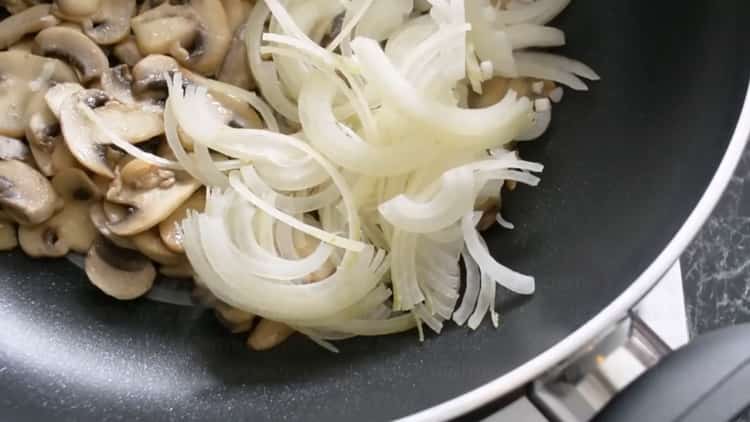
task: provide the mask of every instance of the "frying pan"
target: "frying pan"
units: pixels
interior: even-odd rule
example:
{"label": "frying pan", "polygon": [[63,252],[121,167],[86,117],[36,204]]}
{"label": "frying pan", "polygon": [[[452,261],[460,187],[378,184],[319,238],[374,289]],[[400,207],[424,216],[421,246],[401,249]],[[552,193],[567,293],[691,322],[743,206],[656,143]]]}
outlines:
{"label": "frying pan", "polygon": [[380,420],[409,416],[424,420],[448,419],[514,390],[585,344],[644,295],[682,251],[709,213],[729,178],[750,130],[749,115],[740,118],[750,74],[750,2],[743,0],[704,1],[576,0],[555,24],[566,31],[569,46],[562,52],[588,63],[604,77],[587,93],[568,93],[556,110],[550,130],[542,140],[522,145],[522,157],[547,164],[540,188],[521,188],[506,199],[506,217],[517,224],[514,231],[494,230],[485,235],[492,252],[503,263],[537,278],[537,293],[531,297],[498,294],[498,308],[504,310],[500,329],[486,324],[475,332],[452,327],[419,343],[414,333],[378,338],[359,338],[339,343],[341,354],[333,354],[298,336],[271,352],[251,353],[244,348],[243,338],[228,336],[212,317],[198,309],[148,301],[116,302],[90,288],[82,272],[66,261],[34,261],[18,253],[0,255],[0,404],[4,420],[255,420]]}

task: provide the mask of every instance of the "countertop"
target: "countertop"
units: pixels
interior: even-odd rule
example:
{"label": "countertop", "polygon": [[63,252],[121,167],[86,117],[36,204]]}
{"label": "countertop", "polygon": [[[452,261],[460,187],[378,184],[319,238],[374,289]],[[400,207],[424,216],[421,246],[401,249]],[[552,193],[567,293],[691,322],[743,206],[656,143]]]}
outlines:
{"label": "countertop", "polygon": [[[726,191],[712,216],[681,258],[688,324],[691,337],[712,330],[731,325],[750,322],[750,148],[744,153],[741,161]],[[746,409],[734,422],[750,422],[750,409]]]}
{"label": "countertop", "polygon": [[730,184],[711,217],[702,230],[683,255],[681,261],[683,271],[684,285],[688,324],[691,336],[722,327],[750,321],[750,149],[746,150]]}

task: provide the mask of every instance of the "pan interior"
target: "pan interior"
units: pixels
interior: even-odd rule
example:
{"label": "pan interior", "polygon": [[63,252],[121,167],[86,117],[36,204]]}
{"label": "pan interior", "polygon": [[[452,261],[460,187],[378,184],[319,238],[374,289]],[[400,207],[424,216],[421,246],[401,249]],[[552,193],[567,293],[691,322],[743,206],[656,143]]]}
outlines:
{"label": "pan interior", "polygon": [[568,37],[567,54],[592,66],[604,77],[586,93],[567,91],[563,103],[554,109],[552,127],[543,140],[522,145],[522,157],[546,164],[540,188],[521,188],[505,199],[505,217],[517,224],[514,231],[493,230],[486,236],[492,252],[505,264],[537,277],[537,294],[528,298],[499,293],[502,325],[496,330],[485,324],[476,333],[452,327],[420,344],[414,333],[384,338],[360,338],[340,343],[341,354],[334,355],[299,337],[268,353],[246,352],[242,337],[230,337],[210,316],[195,309],[143,301],[113,302],[89,287],[81,271],[64,261],[33,261],[17,253],[0,255],[0,401],[6,417],[15,420],[100,420],[108,418],[131,420],[241,419],[246,420],[380,420],[406,415],[454,397],[509,372],[570,334],[622,293],[668,243],[697,202],[718,165],[732,133],[742,105],[750,67],[750,28],[745,21],[750,14],[750,2],[739,0],[707,2],[577,0],[558,21]]}

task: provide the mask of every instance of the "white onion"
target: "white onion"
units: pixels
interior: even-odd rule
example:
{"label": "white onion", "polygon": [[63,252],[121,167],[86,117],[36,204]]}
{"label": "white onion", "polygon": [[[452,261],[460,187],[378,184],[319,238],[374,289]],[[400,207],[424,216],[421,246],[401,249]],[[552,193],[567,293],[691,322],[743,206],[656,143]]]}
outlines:
{"label": "white onion", "polygon": [[[564,45],[564,32],[545,25],[565,8],[569,0],[514,1],[504,10],[486,0],[323,0],[309,1],[258,0],[248,19],[245,40],[249,64],[262,96],[197,76],[185,90],[179,73],[167,81],[170,95],[164,111],[165,132],[176,162],[125,146],[130,154],[156,164],[184,170],[209,187],[205,213],[191,212],[182,224],[185,250],[199,280],[220,300],[239,309],[289,325],[330,351],[338,350],[329,342],[357,335],[384,335],[417,328],[423,340],[422,324],[439,333],[448,319],[476,330],[488,313],[493,326],[500,323],[494,304],[497,284],[522,295],[534,293],[535,280],[501,265],[492,256],[475,227],[487,201],[499,201],[501,188],[507,180],[537,186],[542,165],[520,159],[509,147],[514,140],[532,140],[544,133],[551,121],[551,103],[561,100],[562,87],[542,98],[544,84],[551,80],[578,90],[588,89],[582,79],[597,80],[599,76],[585,64],[556,55],[526,49]],[[534,78],[534,102],[511,91],[494,106],[469,110],[469,89],[481,94],[482,83],[495,75]],[[266,123],[266,129],[229,128],[226,116],[207,92],[231,97],[256,109]],[[319,44],[343,10],[342,28],[325,47]],[[307,284],[311,273],[336,266],[326,279]],[[180,133],[193,142],[193,153],[187,153],[180,141]],[[466,270],[466,286],[461,299],[461,256]],[[498,212],[494,217],[502,227],[513,228]],[[279,133],[284,122],[300,123],[284,126],[292,135]]]}
{"label": "white onion", "polygon": [[468,251],[479,266],[483,274],[487,274],[491,279],[508,289],[519,294],[531,294],[535,291],[534,278],[514,271],[498,263],[489,253],[481,242],[479,234],[475,228],[472,220],[473,215],[470,213],[462,218],[462,228],[466,245]]}
{"label": "white onion", "polygon": [[529,123],[530,102],[525,98],[517,99],[515,93],[511,92],[500,102],[488,108],[471,110],[447,106],[423,97],[401,76],[384,54],[376,42],[362,38],[357,38],[351,43],[363,66],[363,71],[374,86],[396,107],[406,116],[415,120],[423,125],[425,129],[430,128],[437,134],[441,131],[453,135],[452,139],[460,139],[465,143],[471,140],[479,140],[479,144],[486,147],[501,145],[513,139],[521,129]]}

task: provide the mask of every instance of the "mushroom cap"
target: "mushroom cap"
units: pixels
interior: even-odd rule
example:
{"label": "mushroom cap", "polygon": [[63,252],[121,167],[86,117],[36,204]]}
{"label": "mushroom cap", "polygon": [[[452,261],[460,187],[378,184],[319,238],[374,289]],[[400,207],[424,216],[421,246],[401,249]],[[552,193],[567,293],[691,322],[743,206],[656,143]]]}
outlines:
{"label": "mushroom cap", "polygon": [[26,36],[20,40],[16,42],[7,49],[10,51],[18,51],[31,54],[33,49],[35,46],[35,42],[33,36]]}
{"label": "mushroom cap", "polygon": [[0,160],[15,160],[28,162],[31,157],[29,148],[24,142],[17,139],[3,136],[0,136]]}
{"label": "mushroom cap", "polygon": [[134,104],[126,104],[115,101],[111,101],[103,106],[96,109],[95,111],[108,125],[109,129],[131,143],[136,144],[146,141],[163,134],[164,130],[162,113],[152,108],[148,109]]}
{"label": "mushroom cap", "polygon": [[72,95],[84,90],[84,87],[77,83],[60,83],[48,89],[45,95],[45,100],[49,109],[58,120],[60,119],[60,112],[66,99]]}
{"label": "mushroom cap", "polygon": [[98,188],[81,169],[68,168],[57,174],[52,180],[52,184],[55,190],[64,201],[64,207],[50,219],[38,225],[26,227],[22,226],[19,232],[22,247],[27,254],[34,256],[58,257],[67,254],[69,250],[85,254],[91,246],[97,235],[97,231],[89,217],[89,209],[92,203],[98,200],[102,196]]}
{"label": "mushroom cap", "polygon": [[261,351],[270,349],[281,343],[294,333],[294,329],[283,323],[262,318],[248,338],[246,344],[253,350]]}
{"label": "mushroom cap", "polygon": [[163,99],[167,97],[167,85],[165,75],[169,75],[180,70],[179,65],[176,60],[171,57],[163,55],[152,54],[139,61],[132,69],[132,74],[133,78],[132,89],[134,94],[139,97],[146,97],[156,99]]}
{"label": "mushroom cap", "polygon": [[14,249],[18,246],[18,240],[17,231],[15,226],[12,222],[6,221],[0,221],[0,251],[8,251]]}
{"label": "mushroom cap", "polygon": [[237,333],[246,332],[250,330],[256,315],[238,309],[219,301],[214,304],[214,314],[218,321],[233,333]]}
{"label": "mushroom cap", "polygon": [[143,57],[133,37],[129,36],[117,44],[113,49],[113,54],[120,62],[129,66],[135,66]]}
{"label": "mushroom cap", "polygon": [[0,97],[0,135],[15,137],[23,137],[28,119],[26,112],[36,93],[42,93],[50,83],[56,82],[75,81],[76,77],[75,73],[61,61],[42,57],[20,51],[2,51],[0,55],[0,92],[4,93]]}
{"label": "mushroom cap", "polygon": [[55,0],[54,4],[55,8],[55,12],[69,19],[74,19],[77,17],[85,17],[96,13],[99,9],[101,4],[101,0]]}
{"label": "mushroom cap", "polygon": [[161,265],[158,272],[166,277],[181,279],[189,279],[193,277],[194,271],[187,258],[185,258],[178,263],[174,265]]}
{"label": "mushroom cap", "polygon": [[[109,201],[129,206],[132,211],[119,221],[109,224],[110,231],[121,236],[128,236],[139,233],[154,227],[176,210],[181,205],[201,186],[200,182],[190,177],[186,173],[178,172],[173,174],[172,180],[167,183],[161,183],[154,187],[145,184],[146,189],[138,187],[143,185],[133,184],[123,180],[123,175],[120,173],[112,184],[106,196]],[[156,172],[163,171],[155,168]]]}
{"label": "mushroom cap", "polygon": [[21,225],[18,229],[18,241],[25,254],[29,256],[38,258],[42,257],[55,258],[62,257],[69,253],[70,248],[66,241],[60,238],[55,227],[51,227],[44,224],[29,226]]}
{"label": "mushroom cap", "polygon": [[126,63],[108,68],[102,75],[100,81],[102,90],[106,92],[110,97],[124,104],[132,104],[136,103],[131,88],[133,81],[133,77],[130,68]]}
{"label": "mushroom cap", "polygon": [[0,161],[0,205],[13,219],[21,224],[38,224],[48,219],[63,203],[46,177],[29,165],[17,160]]}
{"label": "mushroom cap", "polygon": [[85,167],[94,173],[113,178],[114,174],[107,156],[107,149],[111,141],[95,127],[93,127],[90,121],[78,108],[79,104],[92,107],[101,106],[110,99],[102,90],[84,90],[71,95],[64,101],[60,111],[60,123],[65,141],[73,156]]}
{"label": "mushroom cap", "polygon": [[0,49],[5,49],[22,39],[25,35],[35,33],[46,28],[57,25],[61,21],[51,14],[51,5],[47,4],[41,4],[32,7],[6,18],[0,21]]}
{"label": "mushroom cap", "polygon": [[100,201],[92,204],[89,210],[89,216],[92,223],[99,233],[101,235],[105,237],[119,247],[129,249],[137,249],[131,238],[127,238],[115,235],[108,229],[108,221],[104,211],[103,202]]}
{"label": "mushroom cap", "polygon": [[52,178],[51,183],[54,189],[66,204],[73,202],[84,203],[87,207],[92,203],[102,199],[102,193],[99,188],[89,177],[83,170],[76,168],[66,168]]}
{"label": "mushroom cap", "polygon": [[165,219],[159,223],[159,232],[162,240],[167,248],[176,253],[184,253],[184,248],[182,245],[182,231],[180,224],[187,216],[189,210],[195,210],[200,212],[204,211],[206,198],[205,189],[200,189],[193,194],[190,198],[181,205]]}
{"label": "mushroom cap", "polygon": [[158,233],[154,228],[132,236],[132,241],[139,251],[152,260],[160,264],[169,266],[178,265],[185,259],[184,255],[178,254],[173,252],[166,247],[162,241]]}
{"label": "mushroom cap", "polygon": [[173,5],[166,3],[138,15],[132,21],[132,28],[141,51],[146,54],[161,54],[168,53],[173,56],[184,66],[199,73],[207,75],[216,73],[229,47],[231,36],[228,20],[222,4],[219,0],[193,0],[187,5]]}
{"label": "mushroom cap", "polygon": [[82,22],[83,32],[98,44],[103,45],[109,45],[114,44],[126,38],[130,33],[130,20],[136,10],[136,0],[101,0],[102,2],[97,12]]}
{"label": "mushroom cap", "polygon": [[26,137],[29,143],[29,147],[37,166],[41,172],[47,176],[52,176],[62,169],[79,166],[77,160],[73,157],[63,139],[58,121],[46,105],[42,110],[31,115],[26,130]]}
{"label": "mushroom cap", "polygon": [[217,77],[217,80],[231,84],[246,90],[255,89],[256,83],[252,74],[249,70],[249,66],[245,42],[244,40],[245,26],[243,25],[235,31],[228,51],[223,61]]}
{"label": "mushroom cap", "polygon": [[255,0],[221,0],[227,19],[229,31],[231,33],[235,33],[239,27],[245,23],[255,4]]}
{"label": "mushroom cap", "polygon": [[60,110],[60,122],[65,141],[71,152],[83,166],[97,174],[111,178],[115,176],[112,167],[117,158],[110,154],[112,141],[83,111],[80,107],[89,107],[107,124],[110,130],[131,143],[139,143],[150,139],[163,133],[163,124],[161,111],[147,110],[141,106],[124,104],[113,100],[103,91],[94,89],[88,89],[74,94],[65,99]]}
{"label": "mushroom cap", "polygon": [[44,56],[58,58],[68,63],[76,69],[82,82],[87,83],[99,77],[109,66],[108,60],[101,48],[83,33],[67,27],[56,26],[42,30],[35,38],[39,53]]}
{"label": "mushroom cap", "polygon": [[121,300],[128,300],[137,298],[145,294],[152,288],[156,275],[156,271],[152,262],[147,258],[137,251],[120,248],[100,236],[89,251],[85,261],[85,271],[91,283],[108,295]]}

